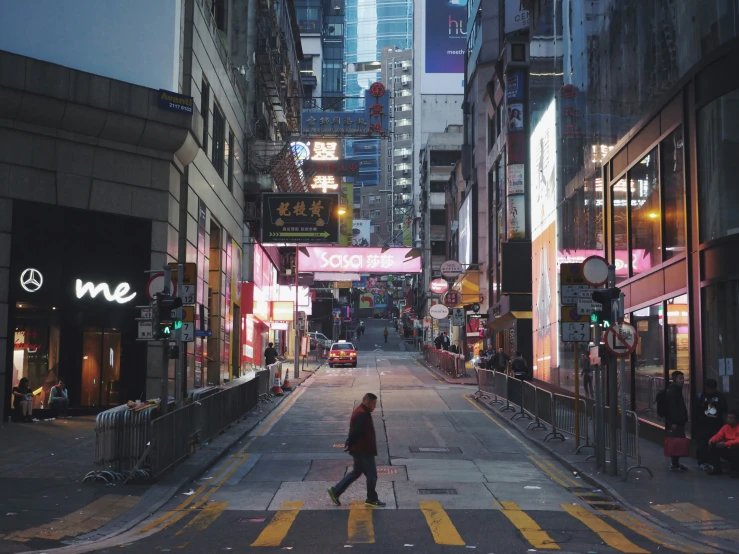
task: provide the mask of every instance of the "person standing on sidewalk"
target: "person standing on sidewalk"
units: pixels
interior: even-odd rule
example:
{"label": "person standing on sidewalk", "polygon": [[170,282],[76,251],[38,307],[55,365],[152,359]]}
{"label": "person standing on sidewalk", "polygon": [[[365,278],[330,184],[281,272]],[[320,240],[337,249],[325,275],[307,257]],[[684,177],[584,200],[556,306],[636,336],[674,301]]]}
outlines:
{"label": "person standing on sidewalk", "polygon": [[529,380],[529,369],[526,360],[524,359],[521,351],[516,351],[514,358],[511,361],[511,367],[514,378],[521,380]]}
{"label": "person standing on sidewalk", "polygon": [[727,458],[730,464],[730,477],[735,478],[739,478],[739,411],[733,410],[727,415],[727,424],[722,427],[717,434],[710,439],[710,451],[714,468],[707,475],[722,475],[721,458]]}
{"label": "person standing on sidewalk", "polygon": [[[689,420],[688,411],[683,396],[684,374],[680,371],[674,371],[672,374],[672,383],[665,392],[666,402],[665,427],[668,438],[685,438],[685,426]],[[686,467],[680,463],[680,456],[672,456],[670,469],[673,471],[687,471]]]}
{"label": "person standing on sidewalk", "polygon": [[709,439],[718,433],[724,424],[728,406],[725,396],[717,390],[717,382],[713,379],[707,379],[704,383],[704,390],[698,396],[693,415],[693,432],[697,445],[697,461],[701,470],[710,471],[715,468],[710,465]]}
{"label": "person standing on sidewalk", "polygon": [[277,358],[278,354],[277,350],[274,347],[274,343],[268,342],[268,348],[264,350],[265,366],[271,365],[277,362]]}
{"label": "person standing on sidewalk", "polygon": [[384,337],[384,342],[386,343],[388,342],[388,338],[389,332],[387,327],[386,326],[383,333]]}
{"label": "person standing on sidewalk", "polygon": [[492,357],[492,368],[496,371],[503,373],[506,372],[507,364],[509,360],[508,356],[504,352],[504,350],[501,346],[496,353]]}
{"label": "person standing on sidewalk", "polygon": [[590,365],[590,356],[586,353],[581,354],[581,375],[583,379],[583,385],[585,394],[592,397],[593,396],[592,375],[592,371]]}
{"label": "person standing on sidewalk", "polygon": [[377,396],[372,393],[366,393],[363,398],[362,402],[351,414],[349,435],[345,443],[345,450],[349,452],[353,459],[353,466],[352,471],[348,473],[334,486],[328,488],[328,494],[334,504],[340,506],[340,497],[351,484],[364,474],[367,482],[367,494],[365,505],[371,507],[383,507],[387,504],[380,501],[376,492],[377,474],[375,459],[377,455],[376,436],[371,414],[377,406]]}

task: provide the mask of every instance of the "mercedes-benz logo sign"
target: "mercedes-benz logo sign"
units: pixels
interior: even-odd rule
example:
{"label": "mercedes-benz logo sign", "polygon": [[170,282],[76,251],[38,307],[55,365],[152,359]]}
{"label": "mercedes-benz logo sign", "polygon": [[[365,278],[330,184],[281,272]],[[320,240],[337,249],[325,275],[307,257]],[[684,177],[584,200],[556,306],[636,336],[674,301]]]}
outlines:
{"label": "mercedes-benz logo sign", "polygon": [[43,281],[43,276],[39,270],[32,268],[28,268],[23,271],[20,278],[21,285],[24,290],[31,293],[37,292],[42,287]]}

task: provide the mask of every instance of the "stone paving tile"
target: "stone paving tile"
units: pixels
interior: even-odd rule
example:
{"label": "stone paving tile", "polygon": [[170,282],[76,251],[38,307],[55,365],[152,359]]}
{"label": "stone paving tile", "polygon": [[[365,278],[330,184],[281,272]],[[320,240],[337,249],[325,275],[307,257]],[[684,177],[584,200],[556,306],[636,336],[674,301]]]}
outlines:
{"label": "stone paving tile", "polygon": [[[491,491],[479,483],[459,482],[455,481],[452,475],[442,483],[438,481],[412,481],[395,483],[395,492],[399,509],[419,509],[419,501],[439,501],[444,509],[501,509],[499,505]],[[436,489],[455,489],[458,494],[442,494],[427,491]],[[426,494],[419,493],[419,489],[426,489]]]}

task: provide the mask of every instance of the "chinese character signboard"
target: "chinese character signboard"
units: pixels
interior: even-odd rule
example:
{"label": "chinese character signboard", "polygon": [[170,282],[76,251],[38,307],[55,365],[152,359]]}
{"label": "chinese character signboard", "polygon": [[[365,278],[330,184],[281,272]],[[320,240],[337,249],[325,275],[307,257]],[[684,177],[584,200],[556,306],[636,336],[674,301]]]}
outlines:
{"label": "chinese character signboard", "polygon": [[329,194],[317,193],[313,194],[265,193],[262,200],[262,243],[338,243],[338,194]]}
{"label": "chinese character signboard", "polygon": [[357,161],[351,160],[325,161],[312,159],[303,162],[302,167],[305,172],[310,175],[333,175],[339,177],[357,177],[359,173],[359,165]]}
{"label": "chinese character signboard", "polygon": [[[302,137],[328,136],[355,137],[364,137],[371,136],[377,138],[387,136],[389,116],[389,95],[385,94],[380,97],[374,97],[368,89],[365,93],[365,107],[363,112],[308,110],[302,110],[301,115]],[[315,156],[311,155],[312,161],[318,161]]]}
{"label": "chinese character signboard", "polygon": [[339,244],[342,246],[352,246],[353,214],[353,183],[342,183],[340,191],[340,204],[344,206],[346,214],[339,215]]}

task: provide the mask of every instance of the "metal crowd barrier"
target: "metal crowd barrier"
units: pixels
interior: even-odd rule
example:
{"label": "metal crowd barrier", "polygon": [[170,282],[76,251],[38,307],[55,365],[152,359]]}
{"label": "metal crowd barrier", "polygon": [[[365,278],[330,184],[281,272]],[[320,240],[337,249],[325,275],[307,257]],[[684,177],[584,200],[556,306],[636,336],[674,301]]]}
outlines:
{"label": "metal crowd barrier", "polygon": [[523,395],[522,409],[529,417],[529,419],[533,419],[526,428],[530,430],[541,429],[546,430],[546,426],[541,423],[538,412],[538,397],[536,393],[536,387],[528,382],[522,381]]}
{"label": "metal crowd barrier", "polygon": [[524,397],[525,393],[524,386],[524,381],[509,376],[507,380],[507,385],[508,397],[513,405],[520,409],[510,418],[513,419],[527,419],[531,420],[532,418],[524,409]]}
{"label": "metal crowd barrier", "polygon": [[[558,394],[554,394],[555,410],[555,417],[558,424],[559,430],[570,435],[575,436],[576,431],[575,426],[575,398]],[[583,441],[576,451],[577,454],[584,448],[594,448],[594,445],[590,443],[589,430],[589,423],[587,407],[587,403],[584,399],[580,399],[579,421],[579,427],[580,437]]]}
{"label": "metal crowd barrier", "polygon": [[495,371],[484,369],[485,368],[475,367],[478,383],[478,389],[474,396],[477,398],[483,398],[487,399],[492,403],[501,403],[495,393]]}
{"label": "metal crowd barrier", "polygon": [[[626,441],[626,456],[635,460],[635,464],[626,469],[626,479],[631,471],[635,469],[645,469],[652,478],[653,472],[646,466],[642,465],[639,447],[639,422],[638,415],[633,411],[626,411],[627,424]],[[605,448],[609,451],[612,447],[610,437],[610,426],[608,420],[608,413],[609,407],[605,407]],[[623,448],[621,432],[617,429],[616,440],[616,452],[623,453]],[[595,455],[590,455],[588,459],[592,458]]]}

